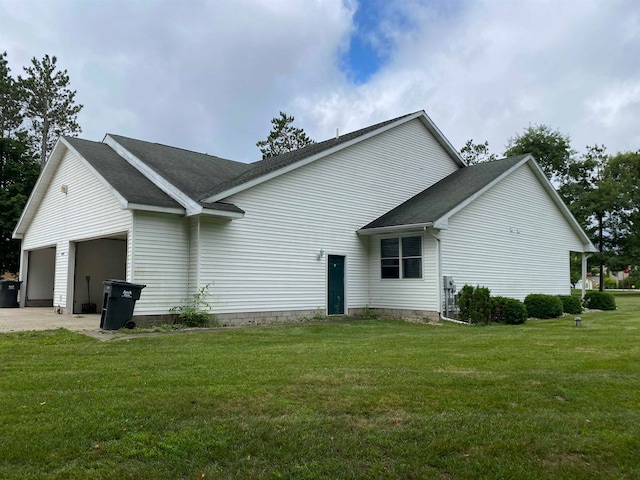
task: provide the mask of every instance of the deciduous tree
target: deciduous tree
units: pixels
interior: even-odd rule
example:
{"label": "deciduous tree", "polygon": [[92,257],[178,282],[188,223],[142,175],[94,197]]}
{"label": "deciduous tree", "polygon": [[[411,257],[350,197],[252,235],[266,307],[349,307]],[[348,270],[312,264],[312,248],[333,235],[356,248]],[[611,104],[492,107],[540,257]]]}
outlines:
{"label": "deciduous tree", "polygon": [[496,160],[497,158],[495,154],[490,153],[488,141],[476,144],[470,138],[460,150],[460,154],[467,164],[470,165]]}
{"label": "deciduous tree", "polygon": [[545,174],[556,183],[562,183],[567,174],[576,152],[571,148],[570,139],[569,137],[545,125],[533,125],[525,129],[523,133],[509,139],[506,147],[505,156],[511,156],[529,153],[533,155]]}
{"label": "deciduous tree", "polygon": [[12,233],[36,181],[39,173],[39,165],[30,150],[24,133],[14,138],[0,138],[0,275],[6,271],[17,272],[19,265],[19,251],[20,245],[18,241],[12,240]]}

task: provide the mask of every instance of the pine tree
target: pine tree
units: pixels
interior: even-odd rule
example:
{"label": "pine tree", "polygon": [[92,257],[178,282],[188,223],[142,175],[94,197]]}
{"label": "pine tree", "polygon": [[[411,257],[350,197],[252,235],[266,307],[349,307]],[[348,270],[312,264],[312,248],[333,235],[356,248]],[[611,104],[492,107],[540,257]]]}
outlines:
{"label": "pine tree", "polygon": [[307,136],[303,129],[292,126],[295,117],[286,115],[284,112],[280,111],[279,116],[271,120],[273,126],[267,140],[257,142],[256,144],[259,148],[262,154],[263,159],[275,156],[304,147],[315,142]]}
{"label": "pine tree", "polygon": [[8,67],[7,54],[8,53],[4,52],[0,54],[0,138],[7,138],[12,136],[17,130],[23,122],[23,116],[21,110],[21,91],[18,84],[10,75],[10,68]]}
{"label": "pine tree", "polygon": [[66,70],[61,71],[56,68],[57,58],[45,55],[41,61],[32,58],[30,67],[24,67],[26,78],[19,77],[19,83],[24,93],[24,109],[25,117],[29,120],[31,129],[39,146],[41,168],[43,167],[58,137],[62,135],[76,135],[82,131],[76,120],[77,115],[84,106],[75,103],[76,91],[69,90],[69,77]]}

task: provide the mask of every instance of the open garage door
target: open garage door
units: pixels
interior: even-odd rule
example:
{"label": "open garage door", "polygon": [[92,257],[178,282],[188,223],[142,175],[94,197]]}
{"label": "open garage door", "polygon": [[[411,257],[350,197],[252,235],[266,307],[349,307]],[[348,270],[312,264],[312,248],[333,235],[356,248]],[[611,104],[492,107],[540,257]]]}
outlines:
{"label": "open garage door", "polygon": [[127,244],[126,236],[79,242],[75,244],[75,252],[74,290],[73,305],[73,313],[91,313],[88,305],[95,305],[96,311],[100,312],[104,287],[103,281],[109,279],[117,279],[126,280]]}
{"label": "open garage door", "polygon": [[26,294],[24,306],[29,307],[52,307],[53,303],[55,276],[55,270],[56,248],[54,247],[28,251],[28,264],[26,287],[24,290]]}

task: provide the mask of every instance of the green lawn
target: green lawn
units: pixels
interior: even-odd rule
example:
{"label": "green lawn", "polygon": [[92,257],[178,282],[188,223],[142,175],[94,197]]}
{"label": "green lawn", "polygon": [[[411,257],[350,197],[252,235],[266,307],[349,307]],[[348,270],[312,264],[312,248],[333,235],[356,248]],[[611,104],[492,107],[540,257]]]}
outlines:
{"label": "green lawn", "polygon": [[378,320],[351,323],[235,329],[141,337],[103,343],[68,331],[0,335],[0,478],[119,479],[176,479],[273,478],[596,479],[640,478],[640,295],[618,295],[618,311],[583,314],[583,328],[574,327],[573,318],[529,322],[520,326],[467,327],[449,324],[437,326]]}

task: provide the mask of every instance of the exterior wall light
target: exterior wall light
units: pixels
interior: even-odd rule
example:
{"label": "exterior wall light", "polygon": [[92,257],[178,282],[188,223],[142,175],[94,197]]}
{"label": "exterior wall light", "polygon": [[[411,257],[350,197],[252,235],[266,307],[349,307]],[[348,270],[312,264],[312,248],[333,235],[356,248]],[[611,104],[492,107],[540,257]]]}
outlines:
{"label": "exterior wall light", "polygon": [[316,258],[318,261],[322,259],[325,254],[325,252],[323,248],[322,247],[316,256]]}
{"label": "exterior wall light", "polygon": [[62,185],[60,189],[60,191],[66,195],[68,192],[68,186],[66,185]]}

